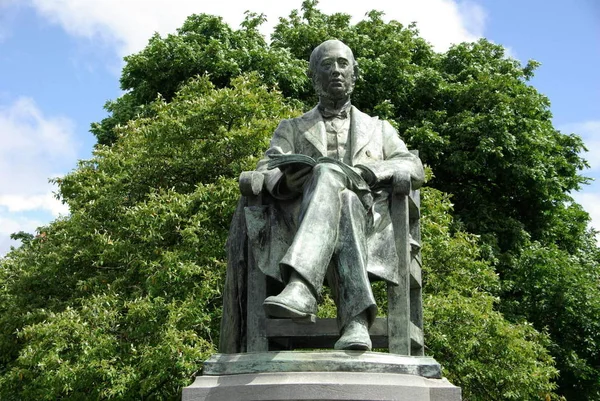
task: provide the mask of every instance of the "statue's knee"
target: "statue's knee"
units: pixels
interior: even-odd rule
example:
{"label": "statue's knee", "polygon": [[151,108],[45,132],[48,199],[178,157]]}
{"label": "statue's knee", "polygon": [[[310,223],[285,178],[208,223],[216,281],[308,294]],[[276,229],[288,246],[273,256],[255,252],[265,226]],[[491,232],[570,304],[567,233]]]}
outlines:
{"label": "statue's knee", "polygon": [[313,177],[320,182],[338,183],[341,185],[343,185],[345,181],[345,176],[337,166],[333,164],[327,163],[321,163],[314,166],[313,171]]}
{"label": "statue's knee", "polygon": [[319,176],[337,174],[338,172],[335,165],[327,163],[319,163],[314,166],[313,170],[313,174]]}

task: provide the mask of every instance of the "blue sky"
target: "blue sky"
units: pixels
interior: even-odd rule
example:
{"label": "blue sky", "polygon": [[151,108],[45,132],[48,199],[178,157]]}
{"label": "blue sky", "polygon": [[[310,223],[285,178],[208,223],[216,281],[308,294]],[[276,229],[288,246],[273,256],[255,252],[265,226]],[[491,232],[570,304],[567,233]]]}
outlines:
{"label": "blue sky", "polygon": [[[102,107],[105,102],[121,95],[118,82],[123,56],[141,50],[154,31],[164,35],[174,31],[190,13],[218,14],[236,28],[247,9],[267,14],[268,22],[262,30],[267,35],[279,17],[300,6],[301,0],[289,2],[267,0],[206,2],[191,0],[0,0],[0,256],[15,244],[8,239],[10,233],[21,230],[31,232],[69,210],[52,196],[53,188],[47,178],[64,174],[75,168],[79,159],[89,159],[95,139],[88,131],[90,124],[107,116]],[[347,1],[342,11],[335,0],[321,0],[320,7],[325,12],[344,11],[359,19],[370,9],[383,10],[389,18],[406,23],[416,21],[422,35],[439,51],[444,51],[453,43],[485,37],[506,47],[510,55],[524,62],[532,58],[542,63],[531,83],[551,100],[555,127],[566,133],[575,132],[583,137],[590,151],[586,156],[592,167],[583,174],[600,178],[600,40],[600,3],[596,0],[469,0],[370,0],[366,6],[363,1]],[[595,227],[600,228],[600,184],[593,183],[574,196],[591,213]]]}

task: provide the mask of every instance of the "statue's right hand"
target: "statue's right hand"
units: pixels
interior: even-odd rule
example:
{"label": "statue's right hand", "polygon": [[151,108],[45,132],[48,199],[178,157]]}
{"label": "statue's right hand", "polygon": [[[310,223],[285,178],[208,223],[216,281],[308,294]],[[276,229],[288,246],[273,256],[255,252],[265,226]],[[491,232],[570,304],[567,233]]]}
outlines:
{"label": "statue's right hand", "polygon": [[297,165],[290,165],[284,169],[283,173],[284,173],[285,186],[292,192],[302,193],[303,189],[303,186],[308,179],[310,175],[312,168],[311,166],[302,165],[299,169]]}

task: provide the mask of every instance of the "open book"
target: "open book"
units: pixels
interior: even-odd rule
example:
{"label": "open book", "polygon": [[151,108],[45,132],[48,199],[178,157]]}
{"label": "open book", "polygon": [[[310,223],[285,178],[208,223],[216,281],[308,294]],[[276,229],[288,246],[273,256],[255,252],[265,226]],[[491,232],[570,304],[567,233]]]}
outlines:
{"label": "open book", "polygon": [[330,163],[339,166],[340,168],[348,178],[354,190],[361,191],[369,191],[369,186],[365,180],[358,173],[345,163],[329,157],[321,157],[316,160],[309,156],[302,154],[273,154],[269,156],[270,160],[268,161],[267,168],[269,170],[280,167],[284,167],[295,164],[301,164],[313,167],[317,164],[324,163]]}

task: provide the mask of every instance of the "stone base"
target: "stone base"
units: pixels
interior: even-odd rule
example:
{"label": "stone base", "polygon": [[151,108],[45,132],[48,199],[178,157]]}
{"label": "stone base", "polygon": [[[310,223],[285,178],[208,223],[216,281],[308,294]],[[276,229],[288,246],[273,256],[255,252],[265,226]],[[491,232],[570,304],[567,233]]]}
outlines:
{"label": "stone base", "polygon": [[461,401],[461,390],[441,377],[440,367],[434,359],[429,357],[408,357],[384,353],[349,351],[311,351],[307,352],[273,352],[238,354],[217,354],[205,362],[203,373],[192,385],[183,389],[183,401],[229,401],[294,400],[298,401],[319,400],[342,400],[451,401]]}
{"label": "stone base", "polygon": [[386,400],[403,401],[461,401],[461,390],[444,379],[430,379],[413,375],[386,373],[330,372],[288,372],[286,373],[272,373],[244,374],[228,376],[205,376],[197,377],[195,383],[183,389],[183,401],[254,401],[269,400],[276,401],[293,400],[297,401],[320,400],[345,400],[364,401],[373,400],[382,401]]}

